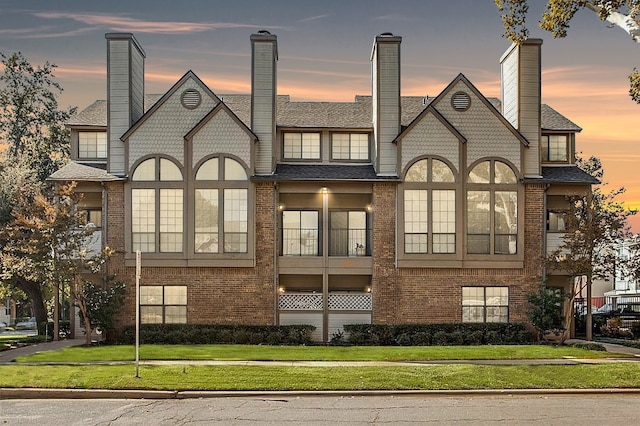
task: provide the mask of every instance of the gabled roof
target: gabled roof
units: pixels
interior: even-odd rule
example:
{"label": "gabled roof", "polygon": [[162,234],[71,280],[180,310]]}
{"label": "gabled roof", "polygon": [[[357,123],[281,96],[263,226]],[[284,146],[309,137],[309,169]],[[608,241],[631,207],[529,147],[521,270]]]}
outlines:
{"label": "gabled roof", "polygon": [[252,180],[257,181],[331,181],[335,180],[344,181],[352,180],[357,181],[397,181],[399,178],[392,176],[378,176],[375,171],[372,165],[337,165],[333,164],[329,165],[323,164],[319,165],[297,164],[278,164],[274,174],[270,175],[253,176]]}
{"label": "gabled roof", "polygon": [[98,167],[94,167],[71,161],[67,164],[52,174],[47,180],[58,181],[89,181],[98,182],[117,181],[122,179],[105,171],[105,170]]}
{"label": "gabled roof", "polygon": [[502,122],[505,126],[524,146],[528,146],[529,142],[496,108],[464,75],[461,72],[431,103],[430,105],[435,105],[448,95],[451,90],[460,82],[466,85],[497,118],[498,120]]}
{"label": "gabled roof", "polygon": [[404,130],[403,129],[393,142],[396,143],[402,139],[425,115],[430,114],[434,115],[438,121],[439,121],[461,142],[465,143],[467,140],[445,117],[440,114],[434,106],[430,103]]}
{"label": "gabled roof", "polygon": [[129,130],[122,135],[120,139],[124,141],[134,132],[158,109],[163,105],[165,101],[175,93],[187,80],[192,79],[200,86],[203,91],[212,97],[219,103],[220,99],[197,77],[194,72],[190,70],[181,78],[147,111],[143,115]]}
{"label": "gabled roof", "polygon": [[277,124],[279,127],[318,128],[372,129],[371,101],[367,102],[286,102],[278,105],[277,116]]}
{"label": "gabled roof", "polygon": [[189,140],[208,122],[216,115],[221,111],[226,111],[231,118],[252,138],[254,142],[258,140],[257,136],[255,134],[246,124],[241,121],[233,111],[222,101],[221,101],[204,117],[193,127],[184,137],[185,140]]}

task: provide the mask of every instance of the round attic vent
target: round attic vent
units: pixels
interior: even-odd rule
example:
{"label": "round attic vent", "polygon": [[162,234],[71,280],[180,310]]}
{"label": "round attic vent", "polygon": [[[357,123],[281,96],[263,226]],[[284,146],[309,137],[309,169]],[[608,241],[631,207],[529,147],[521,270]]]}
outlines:
{"label": "round attic vent", "polygon": [[192,109],[196,108],[200,105],[201,101],[201,97],[200,93],[196,90],[192,89],[187,89],[182,93],[181,98],[181,102],[183,106],[188,109]]}
{"label": "round attic vent", "polygon": [[468,94],[464,92],[458,92],[453,95],[451,99],[451,103],[453,107],[456,111],[466,111],[470,106],[470,98]]}

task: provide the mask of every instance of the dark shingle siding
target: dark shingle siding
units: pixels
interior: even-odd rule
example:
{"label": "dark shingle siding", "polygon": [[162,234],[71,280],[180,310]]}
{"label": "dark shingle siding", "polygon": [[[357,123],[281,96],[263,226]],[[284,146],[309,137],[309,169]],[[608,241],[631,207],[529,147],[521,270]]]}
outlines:
{"label": "dark shingle siding", "polygon": [[600,182],[595,178],[574,165],[567,165],[569,166],[564,166],[542,167],[542,179],[537,179],[536,181],[544,183],[555,183],[578,184],[599,184]]}

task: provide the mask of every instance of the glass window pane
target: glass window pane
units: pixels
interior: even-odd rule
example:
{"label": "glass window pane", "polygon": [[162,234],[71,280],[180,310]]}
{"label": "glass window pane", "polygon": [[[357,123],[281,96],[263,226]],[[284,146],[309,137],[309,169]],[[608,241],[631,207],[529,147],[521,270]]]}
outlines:
{"label": "glass window pane", "polygon": [[484,306],[484,287],[462,287],[462,304],[466,306],[468,305],[475,306]]}
{"label": "glass window pane", "polygon": [[307,159],[320,159],[320,133],[302,133],[302,158]]}
{"label": "glass window pane", "polygon": [[196,174],[196,180],[219,180],[219,158],[213,158],[204,162],[199,168]]}
{"label": "glass window pane", "polygon": [[302,158],[302,147],[301,143],[302,135],[301,133],[284,133],[283,156],[286,159],[298,159]]}
{"label": "glass window pane", "polygon": [[350,152],[351,159],[356,160],[367,160],[369,157],[369,138],[368,134],[350,134],[351,143]]}
{"label": "glass window pane", "polygon": [[455,182],[454,174],[448,165],[440,160],[434,159],[432,162],[432,182]]}
{"label": "glass window pane", "polygon": [[78,158],[107,158],[107,149],[106,132],[79,132],[78,137]]}
{"label": "glass window pane", "polygon": [[133,172],[131,180],[134,181],[156,181],[155,166],[156,162],[154,158],[151,158],[140,163]]}
{"label": "glass window pane", "polygon": [[467,228],[469,234],[490,234],[490,191],[467,191]]}
{"label": "glass window pane", "polygon": [[515,174],[512,169],[508,165],[504,163],[499,161],[495,161],[495,183],[513,184],[517,183],[517,179]]}
{"label": "glass window pane", "polygon": [[225,158],[225,165],[224,180],[231,181],[236,181],[240,180],[242,181],[247,180],[247,176],[246,172],[244,168],[240,163],[233,159],[229,158]]}
{"label": "glass window pane", "polygon": [[495,191],[495,230],[497,234],[517,234],[517,192],[513,191]]}
{"label": "glass window pane", "polygon": [[198,253],[219,253],[219,248],[218,243],[219,239],[218,230],[219,207],[218,189],[195,189],[195,251]]}
{"label": "glass window pane", "polygon": [[410,167],[405,176],[405,182],[427,182],[428,160],[424,159],[425,160],[420,160],[415,163]]}
{"label": "glass window pane", "polygon": [[182,181],[182,174],[179,168],[176,164],[171,161],[167,159],[161,158],[160,161],[160,181]]}
{"label": "glass window pane", "polygon": [[165,306],[165,313],[164,322],[167,324],[187,324],[187,313],[186,306]]}
{"label": "glass window pane", "polygon": [[468,323],[480,323],[484,322],[484,307],[468,306],[462,306],[462,321]]}
{"label": "glass window pane", "polygon": [[155,189],[132,189],[132,249],[135,251],[139,250],[143,252],[155,252],[155,230],[156,226],[155,207]]}
{"label": "glass window pane", "polygon": [[162,286],[156,286],[140,285],[140,305],[163,305],[163,293]]}
{"label": "glass window pane", "polygon": [[404,205],[405,209],[404,214],[405,218],[404,222],[405,230],[405,252],[410,253],[427,253],[428,212],[428,190],[404,190]]}
{"label": "glass window pane", "polygon": [[548,146],[549,161],[567,161],[567,141],[568,139],[566,135],[548,135],[548,140],[549,148]]}
{"label": "glass window pane", "polygon": [[349,159],[350,153],[349,138],[349,134],[342,134],[338,133],[332,135],[332,159]]}
{"label": "glass window pane", "polygon": [[187,305],[187,286],[164,286],[164,305]]}
{"label": "glass window pane", "polygon": [[548,161],[549,159],[549,137],[544,135],[542,136],[541,137],[542,159],[544,161]]}
{"label": "glass window pane", "polygon": [[140,319],[142,324],[163,324],[163,306],[140,306]]}
{"label": "glass window pane", "polygon": [[183,189],[160,189],[160,224],[159,228],[160,234],[160,252],[182,252],[183,230]]}
{"label": "glass window pane", "polygon": [[468,178],[468,182],[473,183],[490,183],[490,161],[485,161],[476,165],[471,171]]}
{"label": "glass window pane", "polygon": [[224,189],[224,252],[247,252],[247,201],[248,191],[245,189]]}

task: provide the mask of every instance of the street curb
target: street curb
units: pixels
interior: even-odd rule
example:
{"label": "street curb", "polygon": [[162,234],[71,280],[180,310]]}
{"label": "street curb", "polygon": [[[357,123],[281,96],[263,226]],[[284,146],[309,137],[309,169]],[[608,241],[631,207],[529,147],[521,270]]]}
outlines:
{"label": "street curb", "polygon": [[157,399],[231,398],[240,397],[259,397],[263,398],[324,396],[330,397],[373,396],[414,396],[437,397],[462,396],[484,396],[555,395],[599,395],[622,394],[640,395],[640,388],[569,389],[498,389],[476,390],[375,390],[313,391],[171,391],[136,390],[63,389],[20,388],[0,388],[0,400],[9,399]]}

